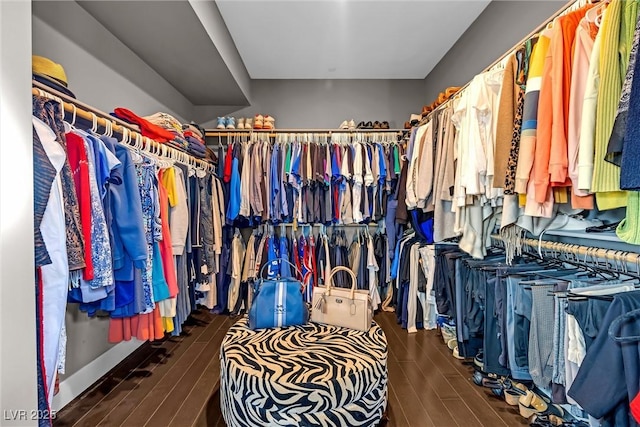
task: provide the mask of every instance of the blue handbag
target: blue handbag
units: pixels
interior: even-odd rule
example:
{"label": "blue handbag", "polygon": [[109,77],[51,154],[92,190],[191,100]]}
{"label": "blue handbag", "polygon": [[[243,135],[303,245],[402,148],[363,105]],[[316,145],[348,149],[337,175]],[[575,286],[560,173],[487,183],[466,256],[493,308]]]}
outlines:
{"label": "blue handbag", "polygon": [[253,301],[248,311],[249,326],[252,330],[306,324],[309,317],[308,308],[303,298],[303,286],[300,281],[292,277],[278,277],[271,279],[263,279],[262,274],[265,267],[280,262],[286,262],[293,266],[294,270],[298,271],[294,265],[283,259],[273,261],[264,265],[259,274],[260,278],[255,287]]}

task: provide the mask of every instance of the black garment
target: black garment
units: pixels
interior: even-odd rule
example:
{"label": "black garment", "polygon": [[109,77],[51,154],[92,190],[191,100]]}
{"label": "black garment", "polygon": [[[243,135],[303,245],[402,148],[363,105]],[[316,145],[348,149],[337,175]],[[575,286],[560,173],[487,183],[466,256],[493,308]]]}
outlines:
{"label": "black garment", "polygon": [[52,185],[56,175],[56,171],[49,159],[43,147],[35,128],[33,128],[33,162],[34,184],[34,234],[35,256],[35,266],[40,267],[44,265],[52,264],[40,230],[40,225],[50,196]]}

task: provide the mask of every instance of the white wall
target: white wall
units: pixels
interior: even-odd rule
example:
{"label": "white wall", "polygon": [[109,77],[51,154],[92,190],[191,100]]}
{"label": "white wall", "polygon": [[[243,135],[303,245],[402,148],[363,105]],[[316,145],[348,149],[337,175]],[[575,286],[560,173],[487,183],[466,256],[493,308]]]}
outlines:
{"label": "white wall", "polygon": [[174,116],[181,121],[185,119],[169,106],[162,103],[121,75],[115,72],[108,64],[103,62],[93,53],[87,51],[57,31],[51,26],[37,16],[33,16],[33,54],[47,57],[63,66],[67,76],[69,89],[75,94],[77,99],[107,113],[118,107],[124,107],[141,116],[150,115],[160,111],[166,112]]}
{"label": "white wall", "polygon": [[0,258],[0,426],[26,425],[37,425],[37,408],[35,295],[33,225],[33,172],[30,80],[31,58],[31,3],[26,1],[0,1],[0,227],[1,231]]}
{"label": "white wall", "polygon": [[428,104],[432,103],[441,91],[450,86],[461,86],[465,84],[515,45],[568,2],[564,0],[503,1],[493,0],[442,59],[426,78],[424,92]]}
{"label": "white wall", "polygon": [[[412,112],[419,112],[424,103],[423,80],[253,80],[251,87],[251,106],[228,114],[237,117],[252,117],[257,113],[270,115],[276,118],[276,128],[338,128],[343,120],[355,119],[356,124],[360,121],[389,121],[391,128],[401,128]],[[215,127],[215,122],[205,124],[206,129]]]}

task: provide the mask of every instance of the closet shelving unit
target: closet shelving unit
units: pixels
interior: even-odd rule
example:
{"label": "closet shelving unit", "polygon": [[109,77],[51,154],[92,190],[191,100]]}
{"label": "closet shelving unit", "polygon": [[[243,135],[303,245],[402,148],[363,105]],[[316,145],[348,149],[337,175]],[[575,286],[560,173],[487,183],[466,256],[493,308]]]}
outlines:
{"label": "closet shelving unit", "polygon": [[138,127],[108,114],[34,80],[32,84],[32,94],[46,97],[56,100],[62,105],[65,116],[72,123],[79,119],[87,122],[95,127],[101,127],[106,130],[110,130],[113,134],[121,137],[120,142],[133,149],[138,149],[144,152],[148,152],[156,156],[168,158],[187,165],[203,169],[209,172],[213,172],[215,168],[213,164],[204,160],[198,159],[186,153],[169,146],[162,144],[142,135]]}
{"label": "closet shelving unit", "polygon": [[323,129],[206,129],[205,132],[206,137],[222,137],[243,135],[241,136],[249,135],[253,133],[258,134],[269,134],[269,136],[275,136],[278,134],[325,134],[329,135],[334,134],[368,134],[393,133],[400,134],[409,130],[406,129],[357,129],[353,130],[339,129],[330,129],[327,128]]}

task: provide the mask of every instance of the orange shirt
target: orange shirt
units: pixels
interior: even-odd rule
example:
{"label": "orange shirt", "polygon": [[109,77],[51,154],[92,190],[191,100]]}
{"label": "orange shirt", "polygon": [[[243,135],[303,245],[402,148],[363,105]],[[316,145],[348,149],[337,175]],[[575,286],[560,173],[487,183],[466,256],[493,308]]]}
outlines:
{"label": "orange shirt", "polygon": [[568,167],[567,136],[569,105],[573,59],[573,45],[577,27],[589,8],[594,5],[588,5],[559,18],[556,22],[557,35],[558,39],[554,47],[553,55],[552,84],[553,124],[550,145],[550,154],[549,173],[552,186],[571,186],[568,174]]}

